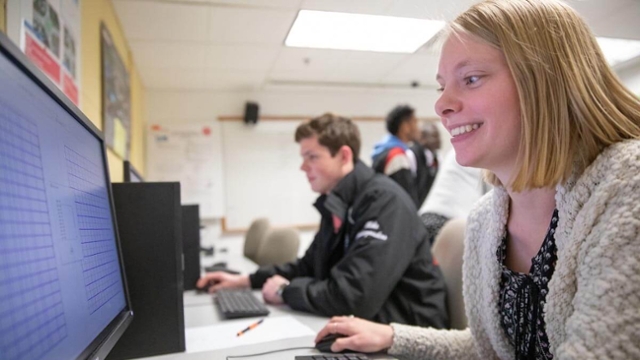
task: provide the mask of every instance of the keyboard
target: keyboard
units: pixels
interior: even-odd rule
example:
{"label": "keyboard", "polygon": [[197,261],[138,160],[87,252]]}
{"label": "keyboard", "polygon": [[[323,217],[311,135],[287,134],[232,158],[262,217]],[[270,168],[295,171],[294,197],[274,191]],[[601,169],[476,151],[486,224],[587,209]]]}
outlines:
{"label": "keyboard", "polygon": [[346,353],[344,354],[322,354],[314,355],[296,356],[294,360],[370,360],[365,354],[357,353]]}
{"label": "keyboard", "polygon": [[207,272],[215,272],[220,271],[232,274],[240,274],[240,272],[233,270],[230,269],[225,266],[215,265],[214,263],[214,265],[206,267],[203,269]]}
{"label": "keyboard", "polygon": [[254,296],[251,290],[245,289],[223,289],[215,292],[215,302],[217,307],[224,317],[228,319],[250,317],[264,316],[269,314],[269,311],[261,301]]}

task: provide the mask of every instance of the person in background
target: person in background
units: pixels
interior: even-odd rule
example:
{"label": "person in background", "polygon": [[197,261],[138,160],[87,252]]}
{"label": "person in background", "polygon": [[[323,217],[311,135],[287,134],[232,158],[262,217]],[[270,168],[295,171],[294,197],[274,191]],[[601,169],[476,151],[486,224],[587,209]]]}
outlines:
{"label": "person in background", "polygon": [[415,178],[417,195],[417,207],[419,208],[424,202],[430,190],[439,169],[438,151],[441,146],[440,134],[436,125],[432,122],[424,122],[421,126],[420,137],[417,142],[412,145],[410,149],[414,153],[416,160],[416,174]]}
{"label": "person in background", "polygon": [[607,63],[597,42],[583,19],[565,3],[558,0],[486,0],[473,6],[451,22],[441,55],[437,79],[442,89],[435,108],[451,135],[457,161],[464,166],[486,169],[485,177],[495,188],[479,200],[468,218],[463,260],[463,291],[469,329],[458,331],[414,327],[397,324],[383,325],[347,317],[335,317],[318,333],[318,339],[331,332],[347,335],[332,344],[332,351],[346,349],[367,352],[385,350],[404,359],[627,359],[640,357],[640,196],[640,100],[622,84]]}
{"label": "person in background", "polygon": [[225,288],[261,288],[265,302],[273,304],[287,304],[293,309],[327,316],[352,315],[384,323],[394,322],[441,328],[449,327],[445,301],[445,287],[441,272],[433,260],[426,232],[408,195],[395,183],[385,176],[376,173],[359,160],[360,140],[359,130],[351,120],[330,114],[326,114],[302,124],[296,129],[295,140],[300,144],[301,168],[306,174],[312,190],[320,194],[315,206],[321,215],[319,230],[304,256],[295,262],[279,266],[265,266],[250,275],[234,275],[221,272],[208,273],[200,279],[197,286],[201,288],[211,284],[210,292]]}
{"label": "person in background", "polygon": [[482,181],[482,172],[479,168],[463,167],[457,163],[455,149],[451,149],[442,162],[441,168],[425,201],[419,211],[421,219],[427,230],[429,238],[432,244],[445,223],[452,219],[466,219],[469,213],[473,209],[474,205],[484,194],[488,192],[491,186]]}
{"label": "person in background", "polygon": [[415,154],[410,148],[411,144],[419,139],[420,133],[418,126],[418,121],[413,108],[407,105],[398,105],[389,113],[386,119],[386,128],[389,133],[378,143],[374,147],[372,155],[372,167],[376,172],[384,174],[388,176],[403,188],[409,195],[417,209],[422,204],[419,200],[417,178],[417,163]]}

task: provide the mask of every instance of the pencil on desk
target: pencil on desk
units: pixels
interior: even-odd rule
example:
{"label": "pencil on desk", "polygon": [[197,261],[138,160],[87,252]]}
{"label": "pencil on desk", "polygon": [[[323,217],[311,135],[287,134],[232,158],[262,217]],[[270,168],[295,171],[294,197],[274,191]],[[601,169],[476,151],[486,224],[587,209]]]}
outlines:
{"label": "pencil on desk", "polygon": [[264,321],[264,319],[262,319],[250,325],[244,329],[240,331],[237,333],[237,337],[241,336],[242,335],[248,331],[256,327]]}

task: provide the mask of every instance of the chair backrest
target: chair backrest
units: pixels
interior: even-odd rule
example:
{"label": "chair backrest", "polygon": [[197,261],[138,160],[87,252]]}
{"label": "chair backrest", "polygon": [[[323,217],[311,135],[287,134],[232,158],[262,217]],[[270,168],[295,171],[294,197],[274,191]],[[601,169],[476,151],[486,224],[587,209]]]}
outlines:
{"label": "chair backrest", "polygon": [[447,301],[449,317],[452,329],[465,329],[467,326],[467,319],[465,313],[464,301],[462,291],[462,267],[464,240],[466,221],[463,219],[454,219],[447,222],[441,229],[436,238],[432,248],[432,254],[439,264],[445,279],[447,290]]}
{"label": "chair backrest", "polygon": [[261,245],[269,229],[270,225],[268,218],[258,218],[253,221],[250,226],[245,236],[245,240],[243,252],[245,257],[250,259],[255,262]]}
{"label": "chair backrest", "polygon": [[268,265],[279,265],[296,260],[300,241],[298,230],[291,228],[279,228],[277,229],[271,229],[267,234],[259,249],[257,257],[255,261],[259,266]]}

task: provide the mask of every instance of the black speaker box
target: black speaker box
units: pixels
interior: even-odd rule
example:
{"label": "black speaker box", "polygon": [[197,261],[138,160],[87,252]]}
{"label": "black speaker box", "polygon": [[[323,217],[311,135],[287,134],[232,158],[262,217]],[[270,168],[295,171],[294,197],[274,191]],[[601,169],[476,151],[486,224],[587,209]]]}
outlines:
{"label": "black speaker box", "polygon": [[182,226],[183,242],[184,264],[184,290],[192,290],[196,288],[196,283],[200,276],[200,226],[199,205],[182,205]]}
{"label": "black speaker box", "polygon": [[247,124],[255,124],[258,122],[259,116],[259,106],[257,103],[251,102],[247,102],[245,107],[245,111],[244,122]]}
{"label": "black speaker box", "polygon": [[182,210],[180,200],[180,184],[176,182],[158,183],[112,183],[117,223],[120,235],[123,257],[134,317],[131,325],[126,331],[108,356],[108,360],[130,359],[185,351],[184,313],[183,302]]}

